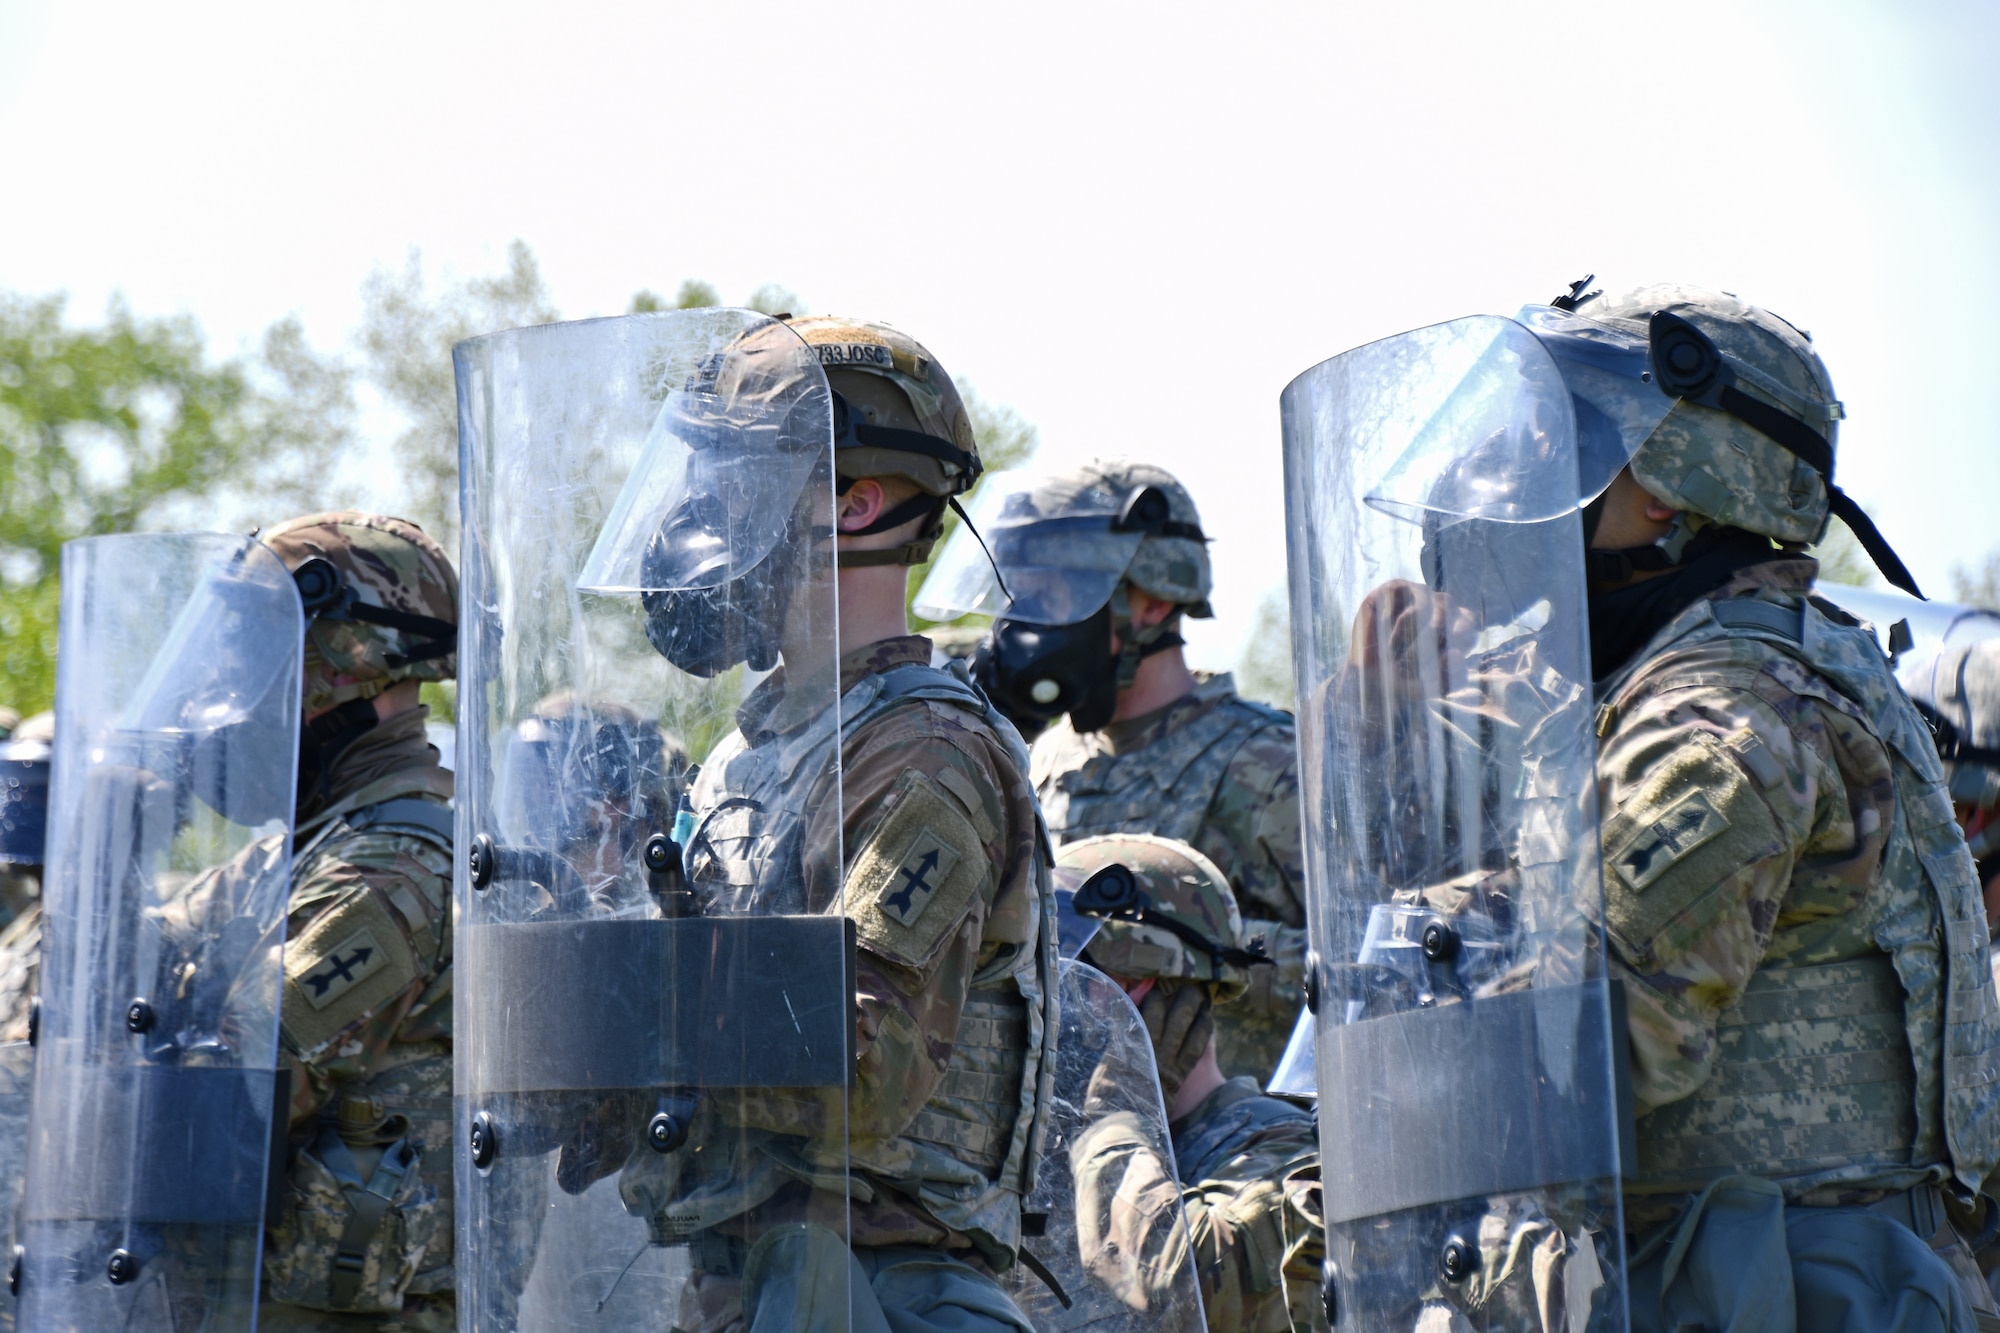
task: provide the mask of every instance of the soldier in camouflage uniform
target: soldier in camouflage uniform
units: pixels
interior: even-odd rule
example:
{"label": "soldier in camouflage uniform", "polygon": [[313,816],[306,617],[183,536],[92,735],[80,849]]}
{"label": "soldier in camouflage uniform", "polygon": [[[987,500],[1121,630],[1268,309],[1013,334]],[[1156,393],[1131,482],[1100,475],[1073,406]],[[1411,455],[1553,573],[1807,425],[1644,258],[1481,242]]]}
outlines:
{"label": "soldier in camouflage uniform", "polygon": [[[1046,1047],[1053,1034],[1053,904],[1044,839],[1021,738],[961,673],[933,667],[930,641],[906,632],[905,571],[929,555],[947,500],[971,486],[980,470],[971,423],[945,369],[916,341],[884,325],[819,316],[789,322],[817,354],[847,427],[835,444],[839,632],[838,709],[798,708],[787,700],[787,662],[743,700],[734,731],[700,765],[683,859],[690,889],[718,911],[760,889],[759,866],[787,864],[803,838],[804,911],[822,911],[840,894],[858,932],[858,1041],[851,1087],[740,1094],[715,1113],[748,1130],[806,1138],[846,1121],[849,1177],[818,1189],[796,1175],[696,1240],[696,1277],[684,1290],[681,1328],[828,1327],[817,1303],[850,1289],[854,1328],[910,1327],[917,1314],[953,1328],[1026,1331],[1029,1325],[991,1276],[1015,1262],[1033,1141],[1046,1097]],[[677,1198],[667,1155],[641,1151],[626,1169],[621,1189],[633,1211],[658,1210],[660,1231],[669,1233]],[[718,393],[744,392],[728,376],[756,374],[754,362],[724,360]],[[838,800],[825,779],[838,744]],[[671,642],[676,628],[655,621],[653,643]],[[843,846],[841,865],[823,853]]]}
{"label": "soldier in camouflage uniform", "polygon": [[[2000,1007],[1986,969],[1986,916],[1928,732],[1865,630],[1808,597],[1816,566],[1801,550],[1823,535],[1830,509],[1853,528],[1893,581],[1914,586],[1872,526],[1830,482],[1838,401],[1806,334],[1735,297],[1662,285],[1615,298],[1581,297],[1566,308],[1632,338],[1652,337],[1652,365],[1677,401],[1585,514],[1590,580],[1590,641],[1597,687],[1605,927],[1628,1004],[1639,1169],[1626,1180],[1634,1327],[1969,1328],[1994,1319],[1992,1301],[1967,1269],[1959,1228],[1978,1229],[1978,1187],[2000,1157]],[[1677,375],[1720,363],[1717,379],[1671,387]],[[1676,316],[1700,335],[1674,333]]]}
{"label": "soldier in camouflage uniform", "polygon": [[452,870],[451,776],[426,738],[419,684],[455,676],[457,577],[438,543],[406,520],[345,511],[294,518],[263,537],[298,581],[308,618],[295,846],[281,1008],[283,1065],[291,1077],[289,1155],[280,1214],[266,1242],[260,1328],[321,1333],[362,1329],[453,1330],[450,889]]}
{"label": "soldier in camouflage uniform", "polygon": [[1180,1225],[1174,1198],[1183,1205],[1209,1329],[1262,1333],[1327,1327],[1318,1287],[1324,1239],[1315,1223],[1318,1147],[1313,1115],[1289,1102],[1265,1095],[1252,1076],[1224,1077],[1217,1062],[1211,1007],[1239,1000],[1267,959],[1242,950],[1242,921],[1227,881],[1209,859],[1185,844],[1143,834],[1097,836],[1067,844],[1058,855],[1058,875],[1081,882],[1108,866],[1121,865],[1135,878],[1146,904],[1105,920],[1080,955],[1128,990],[1152,1037],[1172,1134],[1173,1162],[1160,1161],[1121,1118],[1109,1118],[1087,1131],[1072,1148],[1080,1224],[1100,1240],[1099,1264],[1161,1251],[1155,1233]]}
{"label": "soldier in camouflage uniform", "polygon": [[1911,695],[1932,726],[1955,811],[1979,871],[1989,923],[2000,916],[2000,639],[1947,648],[1930,662],[1913,669]]}
{"label": "soldier in camouflage uniform", "polygon": [[[1301,1011],[1305,932],[1294,727],[1291,714],[1239,697],[1229,674],[1192,673],[1185,664],[1180,628],[1183,617],[1209,618],[1212,574],[1198,512],[1186,489],[1162,468],[1126,460],[1097,460],[1034,483],[1032,492],[1009,502],[992,548],[1014,604],[1001,610],[993,642],[981,655],[981,680],[1001,703],[1032,710],[1047,685],[1035,660],[1014,661],[1009,622],[1056,614],[1075,618],[1066,630],[1100,635],[1106,642],[1088,661],[1095,679],[1060,697],[1066,711],[1033,744],[1033,777],[1051,833],[1060,842],[1109,833],[1150,833],[1191,844],[1222,869],[1237,896],[1250,947],[1261,947],[1278,965],[1258,969],[1249,993],[1216,1020],[1222,1069],[1266,1079],[1276,1065]],[[1068,610],[1034,611],[1026,594],[1059,558],[1049,556],[1055,541],[1094,548],[1081,556]],[[1106,560],[1120,563],[1109,586],[1082,591]],[[1100,513],[1111,520],[1095,533],[1078,527]]]}
{"label": "soldier in camouflage uniform", "polygon": [[49,770],[54,737],[53,712],[43,712],[18,723],[0,745],[0,914],[5,916],[0,928],[0,1042],[27,1041],[36,990],[41,932],[42,839],[45,831]]}

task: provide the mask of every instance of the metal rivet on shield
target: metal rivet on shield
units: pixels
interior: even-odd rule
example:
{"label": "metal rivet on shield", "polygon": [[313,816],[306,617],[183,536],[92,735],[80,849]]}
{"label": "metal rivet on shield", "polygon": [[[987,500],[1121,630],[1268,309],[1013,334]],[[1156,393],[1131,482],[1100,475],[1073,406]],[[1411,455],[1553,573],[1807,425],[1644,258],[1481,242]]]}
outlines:
{"label": "metal rivet on shield", "polygon": [[469,1135],[469,1143],[473,1165],[482,1170],[490,1166],[497,1154],[498,1146],[497,1126],[489,1112],[479,1112],[473,1118]]}
{"label": "metal rivet on shield", "polygon": [[149,1031],[155,1026],[156,1016],[154,1009],[150,1002],[144,997],[136,997],[129,1003],[125,1016],[126,1025],[132,1033],[144,1033]]}
{"label": "metal rivet on shield", "polygon": [[688,1127],[681,1117],[663,1111],[652,1117],[647,1124],[646,1136],[648,1145],[656,1151],[664,1154],[676,1151],[686,1143],[688,1135]]}
{"label": "metal rivet on shield", "polygon": [[112,1285],[124,1285],[132,1281],[139,1275],[140,1265],[138,1258],[129,1251],[121,1248],[113,1251],[107,1264],[107,1276]]}
{"label": "metal rivet on shield", "polygon": [[1030,689],[1030,696],[1035,703],[1046,705],[1053,704],[1058,698],[1061,692],[1061,685],[1051,678],[1043,678],[1034,682]]}
{"label": "metal rivet on shield", "polygon": [[643,849],[643,861],[648,871],[655,873],[667,873],[679,862],[679,847],[666,834],[656,833],[647,839]]}
{"label": "metal rivet on shield", "polygon": [[468,854],[468,867],[474,889],[484,889],[490,883],[496,870],[497,850],[490,834],[481,833],[474,838]]}
{"label": "metal rivet on shield", "polygon": [[1458,933],[1448,924],[1440,920],[1433,920],[1425,925],[1421,938],[1422,951],[1428,960],[1440,963],[1448,961],[1457,954],[1460,942]]}
{"label": "metal rivet on shield", "polygon": [[1445,1281],[1454,1285],[1462,1282],[1480,1267],[1477,1248],[1460,1235],[1454,1234],[1447,1238],[1439,1259],[1439,1272]]}

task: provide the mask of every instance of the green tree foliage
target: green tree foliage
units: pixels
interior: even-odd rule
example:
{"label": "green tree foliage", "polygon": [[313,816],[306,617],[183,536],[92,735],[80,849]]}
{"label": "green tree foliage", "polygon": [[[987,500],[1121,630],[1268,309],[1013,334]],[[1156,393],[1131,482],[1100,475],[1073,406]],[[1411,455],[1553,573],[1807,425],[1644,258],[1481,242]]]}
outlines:
{"label": "green tree foliage", "polygon": [[1989,551],[1980,564],[1973,566],[1955,565],[1951,576],[1955,599],[1968,605],[2000,611],[2000,550]]}
{"label": "green tree foliage", "polygon": [[1289,710],[1295,709],[1295,686],[1289,601],[1284,588],[1268,591],[1259,603],[1254,624],[1235,673],[1237,688],[1245,697]]}
{"label": "green tree foliage", "polygon": [[[807,307],[798,294],[780,284],[768,283],[758,287],[746,300],[746,308],[768,315],[803,315],[808,313]],[[682,291],[684,296],[688,295],[688,287],[695,284],[684,284]],[[714,288],[706,288],[706,294],[713,295]],[[715,304],[712,300],[703,304]]]}
{"label": "green tree foliage", "polygon": [[447,274],[434,284],[427,279],[420,251],[412,249],[400,269],[377,268],[363,285],[364,315],[356,340],[363,356],[365,380],[404,421],[393,448],[402,479],[406,512],[453,551],[457,545],[457,415],[452,346],[463,339],[492,331],[552,322],[559,318],[530,247],[517,239],[509,247],[506,267],[498,274],[466,277]]}
{"label": "green tree foliage", "polygon": [[1807,552],[1820,562],[1818,578],[1822,581],[1860,587],[1876,586],[1880,577],[1872,560],[1843,522],[1835,520],[1829,523],[1823,540]]}
{"label": "green tree foliage", "polygon": [[248,527],[276,510],[313,504],[330,458],[351,439],[352,402],[347,374],[312,351],[295,319],[273,326],[257,355],[212,363],[192,318],[142,319],[115,298],[100,325],[78,327],[65,322],[65,298],[0,295],[0,697],[28,714],[50,705],[53,695],[59,556],[62,543],[77,537],[145,529]]}

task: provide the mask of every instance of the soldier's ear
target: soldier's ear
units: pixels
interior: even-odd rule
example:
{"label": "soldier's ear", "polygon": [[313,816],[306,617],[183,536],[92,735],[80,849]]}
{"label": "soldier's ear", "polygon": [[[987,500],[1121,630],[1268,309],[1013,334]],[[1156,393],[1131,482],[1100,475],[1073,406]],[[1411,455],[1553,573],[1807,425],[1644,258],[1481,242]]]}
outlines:
{"label": "soldier's ear", "polygon": [[877,478],[861,478],[853,482],[844,493],[837,497],[836,524],[840,533],[858,533],[873,524],[886,510],[889,498],[885,486]]}

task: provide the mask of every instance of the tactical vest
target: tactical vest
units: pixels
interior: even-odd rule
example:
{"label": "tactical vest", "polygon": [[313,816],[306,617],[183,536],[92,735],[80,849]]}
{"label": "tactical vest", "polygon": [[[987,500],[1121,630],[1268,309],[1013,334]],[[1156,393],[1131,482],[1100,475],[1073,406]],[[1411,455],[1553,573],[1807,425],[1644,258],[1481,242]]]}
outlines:
{"label": "tactical vest", "polygon": [[[1057,1015],[1054,898],[1049,864],[1040,854],[1034,860],[1041,921],[1035,950],[1000,957],[974,976],[948,1064],[937,1089],[899,1139],[882,1145],[854,1145],[852,1170],[919,1200],[941,1223],[1013,1254],[1020,1244],[1020,1200],[1031,1190],[1052,1092]],[[697,816],[685,853],[689,882],[729,910],[795,914],[808,910],[796,868],[802,864],[808,812],[831,796],[837,748],[867,723],[895,709],[935,701],[980,716],[1009,748],[1023,775],[1029,760],[1020,736],[954,662],[950,671],[912,663],[859,679],[833,707],[796,729],[752,748],[738,732],[725,740],[702,768],[691,797]]]}
{"label": "tactical vest", "polygon": [[[324,1206],[345,1208],[336,1224],[280,1226],[267,1247],[265,1300],[296,1298],[314,1309],[355,1310],[380,1311],[399,1291],[378,1290],[364,1294],[362,1279],[373,1253],[408,1239],[409,1219],[397,1216],[410,1172],[420,1159],[430,1180],[431,1211],[449,1210],[453,1187],[450,1136],[453,1117],[449,1099],[397,1095],[418,1071],[407,1064],[365,1081],[353,1091],[365,1101],[370,1092],[379,1092],[386,1121],[394,1126],[361,1167],[336,1127],[344,1097],[337,1091],[308,1141],[324,1184],[338,1191],[338,1205],[329,1196]],[[296,885],[323,859],[344,860],[343,846],[365,834],[393,833],[426,842],[454,861],[454,815],[451,807],[416,793],[438,794],[431,769],[417,774],[398,773],[372,783],[308,822],[302,832],[311,834],[294,853],[291,880]],[[399,883],[388,893],[393,907],[409,928],[419,957],[448,961],[450,937],[441,937],[412,889]],[[449,1211],[443,1211],[443,1224],[425,1227],[426,1235],[443,1242],[441,1254],[426,1250],[424,1272],[405,1280],[411,1293],[449,1291],[453,1280]],[[295,901],[293,912],[311,904]]]}
{"label": "tactical vest", "polygon": [[1283,1100],[1258,1093],[1237,1097],[1200,1121],[1184,1125],[1171,1136],[1177,1174],[1183,1185],[1193,1186],[1210,1177],[1239,1152],[1247,1141],[1274,1124],[1295,1123],[1310,1126],[1314,1118],[1310,1112]]}
{"label": "tactical vest", "polygon": [[1152,744],[1115,754],[1090,754],[1081,738],[1062,724],[1040,748],[1036,781],[1045,820],[1056,839],[1064,843],[1104,834],[1144,832],[1192,844],[1201,831],[1221,781],[1237,751],[1260,730],[1293,722],[1286,712],[1236,696],[1225,678],[1199,685],[1196,695],[1220,696],[1216,702],[1190,722]]}
{"label": "tactical vest", "polygon": [[1645,1192],[1692,1188],[1721,1175],[1743,1173],[1783,1180],[1792,1194],[1843,1181],[1899,1189],[1935,1177],[1942,1162],[1972,1191],[2000,1159],[2000,1004],[1989,972],[1981,887],[1958,829],[1932,738],[1866,630],[1834,622],[1800,596],[1793,606],[1747,598],[1698,603],[1657,639],[1634,669],[1605,692],[1609,709],[1637,683],[1672,668],[1670,654],[1729,636],[1773,644],[1834,687],[1807,693],[1862,723],[1883,740],[1890,756],[1897,803],[1878,882],[1866,905],[1879,955],[1814,966],[1764,966],[1754,973],[1740,1002],[1719,1017],[1713,1072],[1692,1095],[1647,1114],[1638,1124],[1639,1175],[1627,1186]]}

